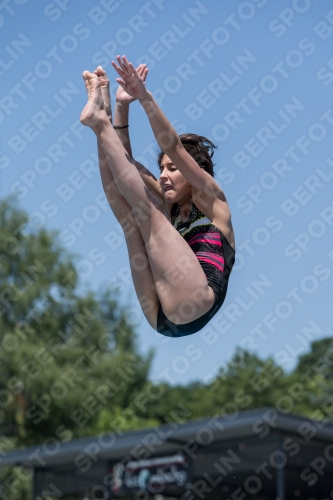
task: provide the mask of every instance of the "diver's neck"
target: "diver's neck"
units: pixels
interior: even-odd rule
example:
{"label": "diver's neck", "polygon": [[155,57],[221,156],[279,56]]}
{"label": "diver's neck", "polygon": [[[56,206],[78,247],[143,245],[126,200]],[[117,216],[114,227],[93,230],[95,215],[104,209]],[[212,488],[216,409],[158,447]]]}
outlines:
{"label": "diver's neck", "polygon": [[178,203],[178,206],[180,210],[180,216],[182,221],[185,222],[187,219],[189,215],[192,204],[192,197],[189,198],[181,203]]}

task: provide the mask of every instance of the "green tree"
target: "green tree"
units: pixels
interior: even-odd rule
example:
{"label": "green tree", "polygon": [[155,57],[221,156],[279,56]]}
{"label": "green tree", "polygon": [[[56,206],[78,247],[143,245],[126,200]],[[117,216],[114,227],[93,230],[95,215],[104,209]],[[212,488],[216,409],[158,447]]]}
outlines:
{"label": "green tree", "polygon": [[290,378],[293,385],[294,389],[295,412],[304,415],[311,416],[312,418],[333,420],[333,337],[328,337],[311,343],[309,352],[300,356],[297,365]]}
{"label": "green tree", "polygon": [[256,355],[246,350],[238,348],[231,359],[224,368],[221,369],[217,378],[209,385],[212,401],[215,407],[222,413],[237,413],[240,411],[258,408],[266,406],[274,406],[277,400],[283,393],[286,383],[286,375],[281,366],[277,365],[273,358],[261,359]]}
{"label": "green tree", "polygon": [[[135,396],[143,391],[146,386],[153,353],[143,356],[138,351],[135,332],[127,321],[124,309],[119,306],[115,295],[107,291],[103,293],[82,292],[75,266],[76,258],[60,246],[57,233],[43,229],[31,230],[28,215],[18,207],[14,199],[7,199],[0,202],[0,415],[1,446],[3,450],[48,441],[64,441],[77,437],[90,435],[107,429],[106,417],[112,419],[121,409],[127,407]],[[130,428],[145,426],[145,416],[138,419],[126,420],[121,424]]]}
{"label": "green tree", "polygon": [[209,383],[195,382],[186,386],[180,385],[171,387],[164,383],[160,391],[163,395],[158,404],[150,404],[148,414],[162,423],[183,418],[188,420],[219,415],[237,414],[242,411],[268,406],[275,406],[276,401],[285,393],[288,382],[288,377],[280,366],[271,358],[264,360],[246,350],[236,349],[235,353],[225,367],[221,368],[216,377]]}
{"label": "green tree", "polygon": [[16,445],[27,445],[52,437],[63,439],[90,434],[101,410],[129,406],[134,394],[141,392],[147,381],[152,355],[144,357],[139,354],[133,329],[127,322],[124,312],[110,293],[95,294],[91,292],[79,293],[79,284],[74,257],[62,248],[57,239],[57,233],[41,229],[34,231],[29,230],[28,215],[18,208],[12,199],[0,202],[0,309],[1,353],[2,369],[0,373],[0,385],[2,397],[1,429],[5,436],[15,440]]}

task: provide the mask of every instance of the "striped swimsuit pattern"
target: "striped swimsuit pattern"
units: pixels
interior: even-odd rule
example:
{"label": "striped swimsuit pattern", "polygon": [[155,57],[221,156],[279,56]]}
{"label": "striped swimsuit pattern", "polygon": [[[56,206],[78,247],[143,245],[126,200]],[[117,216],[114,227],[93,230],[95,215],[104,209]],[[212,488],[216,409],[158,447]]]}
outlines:
{"label": "striped swimsuit pattern", "polygon": [[167,319],[160,304],[157,316],[157,331],[163,335],[170,337],[181,337],[192,334],[204,328],[219,310],[223,304],[227,291],[229,277],[235,260],[235,251],[230,245],[220,230],[192,203],[188,219],[183,223],[180,217],[180,211],[178,205],[174,204],[171,213],[171,222],[179,233],[182,235],[196,256],[206,276],[208,285],[212,288],[215,296],[215,300],[211,309],[206,313],[194,321],[185,324],[177,325]]}
{"label": "striped swimsuit pattern", "polygon": [[177,206],[173,209],[171,222],[177,230],[184,238],[196,256],[204,270],[207,269],[208,264],[210,268],[210,272],[219,275],[224,272],[225,264],[223,246],[223,236],[220,230],[215,226],[211,222],[193,203],[186,223],[181,221],[179,210]]}

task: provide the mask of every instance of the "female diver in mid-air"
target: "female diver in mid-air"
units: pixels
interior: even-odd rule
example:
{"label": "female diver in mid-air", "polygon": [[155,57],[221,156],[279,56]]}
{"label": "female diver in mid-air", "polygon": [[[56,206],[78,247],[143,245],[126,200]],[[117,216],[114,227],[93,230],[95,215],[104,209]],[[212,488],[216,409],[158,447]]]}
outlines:
{"label": "female diver in mid-air", "polygon": [[[122,226],[127,245],[133,281],[140,305],[149,324],[162,335],[180,337],[197,332],[207,324],[220,308],[225,298],[229,277],[235,258],[235,244],[230,212],[224,193],[213,177],[213,164],[211,158],[215,147],[207,138],[193,134],[178,135],[144,85],[148,70],[144,64],[135,69],[124,57],[117,56],[118,64],[111,62],[119,75],[115,114],[112,126],[109,84],[105,71],[100,67],[93,73],[85,71],[83,76],[88,94],[88,101],[81,115],[81,122],[92,129],[97,137],[99,158],[103,187],[114,215]],[[158,157],[160,176],[158,181],[145,167],[134,160],[131,151],[128,132],[128,112],[129,102],[138,99],[146,113],[161,151]]]}

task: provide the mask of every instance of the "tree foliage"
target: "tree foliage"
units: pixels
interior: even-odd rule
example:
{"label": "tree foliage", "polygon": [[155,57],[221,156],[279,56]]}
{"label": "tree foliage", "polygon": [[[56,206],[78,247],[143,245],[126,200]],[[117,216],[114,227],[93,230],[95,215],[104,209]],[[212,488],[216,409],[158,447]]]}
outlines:
{"label": "tree foliage", "polygon": [[232,420],[242,411],[270,406],[283,413],[292,413],[322,420],[333,420],[333,338],[325,338],[311,344],[309,352],[300,357],[294,369],[288,373],[276,363],[272,356],[265,360],[246,350],[237,349],[230,360],[210,383],[193,383],[186,386],[171,386],[164,384],[161,398],[158,403],[152,401],[148,409],[148,415],[152,418],[157,419],[160,424],[179,419],[179,414],[173,410],[179,408],[187,420],[216,416],[223,416]]}
{"label": "tree foliage", "polygon": [[78,275],[75,268],[75,257],[62,248],[58,241],[57,233],[41,229],[34,231],[30,230],[28,217],[11,199],[0,202],[0,296],[1,368],[0,375],[1,407],[0,424],[2,433],[17,446],[35,444],[49,438],[64,440],[90,434],[95,431],[95,424],[100,421],[100,413],[128,406],[134,396],[142,391],[146,384],[151,362],[151,353],[145,357],[139,354],[133,329],[127,322],[124,312],[119,306],[115,296],[107,292],[96,294],[90,292],[80,293]]}
{"label": "tree foliage", "polygon": [[328,337],[323,339],[312,342],[309,352],[300,356],[296,367],[291,376],[297,390],[295,398],[296,402],[294,412],[301,414],[306,415],[319,420],[333,420],[333,337]]}

